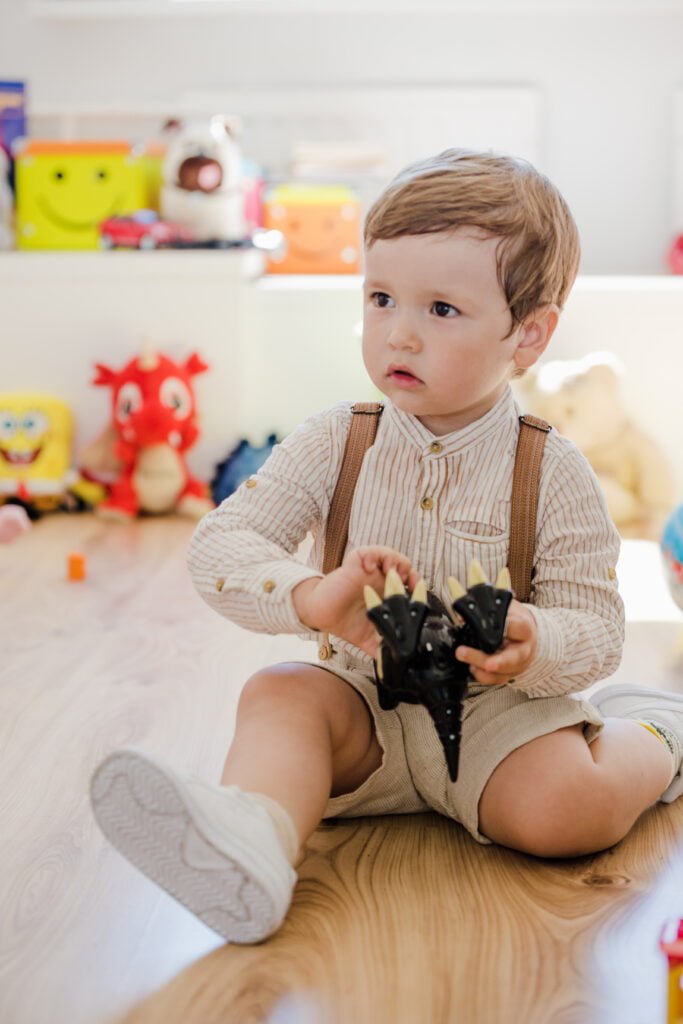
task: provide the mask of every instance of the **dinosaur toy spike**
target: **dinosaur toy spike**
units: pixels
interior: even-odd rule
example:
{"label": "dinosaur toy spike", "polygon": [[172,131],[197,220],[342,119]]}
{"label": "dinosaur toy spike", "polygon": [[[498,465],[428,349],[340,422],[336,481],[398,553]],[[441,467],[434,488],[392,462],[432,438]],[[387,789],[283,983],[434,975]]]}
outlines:
{"label": "dinosaur toy spike", "polygon": [[460,581],[453,577],[449,577],[447,583],[452,602],[455,601],[465,595],[466,590],[460,582]]}
{"label": "dinosaur toy spike", "polygon": [[511,590],[511,580],[509,568],[506,566],[501,569],[497,577],[495,585],[496,589],[502,589]]}
{"label": "dinosaur toy spike", "polygon": [[411,598],[412,602],[427,603],[427,590],[425,581],[421,578],[416,585],[412,593]]}
{"label": "dinosaur toy spike", "polygon": [[364,585],[363,591],[365,603],[368,610],[374,608],[382,603],[382,599],[372,587],[368,585]]}
{"label": "dinosaur toy spike", "polygon": [[390,569],[386,577],[384,595],[385,599],[392,596],[405,596],[405,589],[398,573],[395,569]]}
{"label": "dinosaur toy spike", "polygon": [[468,566],[467,579],[468,589],[469,589],[478,584],[486,584],[489,582],[480,563],[476,560],[472,559]]}

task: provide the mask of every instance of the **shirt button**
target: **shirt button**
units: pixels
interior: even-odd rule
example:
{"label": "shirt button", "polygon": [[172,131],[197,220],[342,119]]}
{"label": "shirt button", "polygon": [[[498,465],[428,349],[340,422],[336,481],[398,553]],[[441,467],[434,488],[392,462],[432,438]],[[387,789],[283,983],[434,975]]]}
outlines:
{"label": "shirt button", "polygon": [[275,589],[276,585],[275,581],[271,580],[266,580],[263,585],[263,590],[267,593],[271,593]]}
{"label": "shirt button", "polygon": [[609,567],[607,571],[607,575],[610,580],[612,580],[616,579],[617,575],[616,571],[613,567]]}
{"label": "shirt button", "polygon": [[443,445],[438,442],[431,442],[429,449],[431,453],[437,454],[441,453],[443,449]]}
{"label": "shirt button", "polygon": [[433,507],[433,501],[430,497],[426,496],[421,500],[420,505],[423,510],[431,510]]}
{"label": "shirt button", "polygon": [[254,488],[257,484],[257,483],[256,479],[249,477],[245,482],[245,486],[248,488]]}
{"label": "shirt button", "polygon": [[225,578],[218,578],[215,582],[215,590],[220,593],[222,591],[225,584]]}

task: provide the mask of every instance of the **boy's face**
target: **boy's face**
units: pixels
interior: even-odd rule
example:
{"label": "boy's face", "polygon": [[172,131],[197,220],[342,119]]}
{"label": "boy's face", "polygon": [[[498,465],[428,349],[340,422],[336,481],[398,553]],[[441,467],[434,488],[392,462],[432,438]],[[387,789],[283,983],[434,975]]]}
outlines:
{"label": "boy's face", "polygon": [[403,236],[395,239],[375,241],[367,251],[365,264],[363,354],[366,367],[375,385],[400,409],[416,416],[432,433],[439,435],[464,427],[488,411],[501,396],[515,368],[531,366],[544,350],[557,320],[557,307],[547,307],[508,336],[513,321],[497,277],[496,248],[500,239],[487,237],[476,228],[460,228],[453,232]]}

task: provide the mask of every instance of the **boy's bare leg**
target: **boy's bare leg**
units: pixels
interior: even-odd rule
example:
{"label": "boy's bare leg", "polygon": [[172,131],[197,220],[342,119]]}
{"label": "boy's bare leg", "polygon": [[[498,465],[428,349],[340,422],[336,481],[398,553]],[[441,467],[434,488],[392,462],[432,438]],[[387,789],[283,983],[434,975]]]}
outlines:
{"label": "boy's bare leg", "polygon": [[278,802],[290,815],[303,844],[320,822],[330,795],[336,795],[356,789],[381,763],[382,751],[375,735],[371,713],[362,697],[345,681],[322,668],[298,663],[285,663],[260,671],[247,682],[239,702],[234,740],[229,751],[221,781],[225,785],[235,784],[245,791],[262,794]]}
{"label": "boy's bare leg", "polygon": [[589,746],[580,725],[562,729],[531,741],[511,753],[495,770],[484,789],[479,806],[479,828],[482,833],[495,842],[524,852],[546,857],[571,857],[598,851],[613,845],[625,836],[640,815],[660,797],[669,783],[672,771],[672,760],[667,748],[658,738],[634,721],[610,718],[606,720],[603,731]]}

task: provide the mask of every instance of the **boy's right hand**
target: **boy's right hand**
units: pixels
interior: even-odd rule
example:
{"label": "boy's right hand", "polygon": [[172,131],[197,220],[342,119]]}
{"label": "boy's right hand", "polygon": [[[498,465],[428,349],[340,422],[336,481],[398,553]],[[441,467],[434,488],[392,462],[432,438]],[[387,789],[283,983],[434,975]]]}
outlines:
{"label": "boy's right hand", "polygon": [[379,594],[383,593],[387,574],[392,569],[396,570],[404,584],[412,591],[420,578],[407,558],[391,548],[380,546],[356,548],[348,554],[340,567],[324,577],[306,580],[296,586],[292,594],[295,609],[300,620],[314,631],[331,633],[353,644],[374,658],[377,654],[380,638],[367,614],[363,591],[365,584],[374,588]]}

